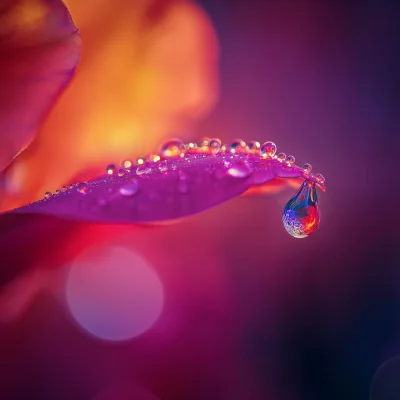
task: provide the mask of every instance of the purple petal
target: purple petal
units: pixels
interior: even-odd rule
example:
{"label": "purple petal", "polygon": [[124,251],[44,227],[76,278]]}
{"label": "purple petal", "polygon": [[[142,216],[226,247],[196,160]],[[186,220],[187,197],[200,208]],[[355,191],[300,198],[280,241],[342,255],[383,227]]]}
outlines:
{"label": "purple petal", "polygon": [[165,158],[156,157],[155,161],[147,161],[119,171],[112,165],[107,168],[108,174],[87,183],[83,182],[52,195],[48,193],[44,199],[13,211],[11,213],[33,213],[48,214],[71,219],[106,222],[152,222],[176,219],[195,214],[240,195],[254,185],[262,185],[276,177],[285,178],[303,177],[315,182],[323,189],[323,182],[306,170],[281,160],[274,155],[264,156],[250,152],[234,153],[222,149],[217,155],[198,149],[181,150],[180,154]]}
{"label": "purple petal", "polygon": [[81,44],[80,36],[64,4],[58,0],[20,0],[8,1],[0,0],[0,170],[4,169],[14,156],[29,144],[41,122],[50,108],[54,101],[71,78],[79,59]]}

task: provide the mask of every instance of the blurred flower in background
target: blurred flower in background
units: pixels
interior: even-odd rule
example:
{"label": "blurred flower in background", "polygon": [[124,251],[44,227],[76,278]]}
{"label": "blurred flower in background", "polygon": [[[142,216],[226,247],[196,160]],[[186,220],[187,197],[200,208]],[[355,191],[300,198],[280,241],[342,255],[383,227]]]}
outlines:
{"label": "blurred flower in background", "polygon": [[[3,210],[42,198],[45,191],[52,191],[68,183],[78,174],[87,179],[102,173],[107,164],[141,156],[156,149],[163,138],[177,135],[183,138],[194,131],[196,121],[207,114],[218,98],[217,44],[211,23],[203,11],[192,2],[169,0],[147,0],[91,1],[69,0],[65,2],[82,36],[83,42],[82,54],[74,78],[43,120],[35,119],[36,126],[22,127],[30,130],[29,137],[36,131],[36,137],[31,146],[18,156],[7,170],[3,179]],[[59,1],[26,0],[12,2],[3,18],[8,23],[14,23],[13,30],[24,29],[24,15],[31,15],[30,23],[36,31],[45,26],[47,35],[58,35],[65,31],[66,12]],[[13,113],[30,111],[39,96],[49,98],[37,81],[37,76],[29,71],[24,75],[24,81],[35,80],[34,90],[37,95],[29,104],[17,104]],[[3,126],[1,134],[5,137],[10,136],[11,126]],[[50,54],[47,62],[62,63]],[[18,82],[18,89],[25,90],[24,82]],[[45,80],[53,79],[47,68]],[[30,60],[22,59],[25,69]],[[62,61],[67,64],[68,58],[63,55]],[[15,153],[26,146],[25,141]],[[5,81],[10,78],[6,75],[2,75]],[[15,67],[11,59],[10,68]]]}

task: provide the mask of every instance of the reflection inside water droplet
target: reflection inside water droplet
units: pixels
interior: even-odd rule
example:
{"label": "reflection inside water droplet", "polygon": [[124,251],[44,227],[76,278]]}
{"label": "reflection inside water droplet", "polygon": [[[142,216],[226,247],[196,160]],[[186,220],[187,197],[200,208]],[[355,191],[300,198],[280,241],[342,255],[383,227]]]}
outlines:
{"label": "reflection inside water droplet", "polygon": [[78,184],[76,188],[78,192],[84,195],[86,195],[88,191],[88,184],[86,182],[82,182]]}
{"label": "reflection inside water droplet", "polygon": [[107,166],[106,171],[106,172],[108,175],[112,175],[116,173],[117,169],[117,167],[113,164],[111,164]]}
{"label": "reflection inside water droplet", "polygon": [[178,139],[172,139],[167,141],[162,145],[161,150],[161,155],[164,157],[175,157],[179,156],[182,152],[183,151],[184,145],[182,141]]}
{"label": "reflection inside water droplet", "polygon": [[317,196],[315,183],[310,181],[306,180],[294,197],[289,200],[284,209],[282,218],[283,224],[287,232],[292,236],[296,238],[305,238],[315,231],[318,227],[320,220],[320,216]]}

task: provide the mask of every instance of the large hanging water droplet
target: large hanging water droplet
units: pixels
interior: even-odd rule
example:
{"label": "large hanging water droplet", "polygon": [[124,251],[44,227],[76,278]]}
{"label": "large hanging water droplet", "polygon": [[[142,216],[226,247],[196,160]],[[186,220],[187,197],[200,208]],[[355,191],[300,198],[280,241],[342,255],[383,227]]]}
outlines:
{"label": "large hanging water droplet", "polygon": [[86,182],[82,182],[78,184],[76,188],[78,192],[84,195],[86,195],[88,191],[88,184]]}
{"label": "large hanging water droplet", "polygon": [[121,195],[128,197],[135,195],[138,192],[139,188],[139,182],[135,179],[134,178],[131,182],[121,187],[120,187],[119,191]]}
{"label": "large hanging water droplet", "polygon": [[177,139],[172,139],[167,141],[162,145],[161,150],[161,155],[164,157],[177,157],[183,152],[184,146],[183,142],[181,140]]}
{"label": "large hanging water droplet", "polygon": [[277,150],[277,146],[273,142],[269,141],[267,142],[265,142],[261,147],[260,151],[262,156],[265,157],[271,157],[275,156]]}
{"label": "large hanging water droplet", "polygon": [[283,224],[287,232],[292,236],[296,238],[305,238],[314,232],[318,227],[320,220],[320,216],[317,196],[315,183],[310,181],[306,180],[294,197],[289,200],[284,209],[282,218]]}

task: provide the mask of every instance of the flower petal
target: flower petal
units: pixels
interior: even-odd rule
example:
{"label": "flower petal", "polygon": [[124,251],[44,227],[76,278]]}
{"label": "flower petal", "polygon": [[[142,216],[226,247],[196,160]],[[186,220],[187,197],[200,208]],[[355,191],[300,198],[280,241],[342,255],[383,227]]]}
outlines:
{"label": "flower petal", "polygon": [[6,1],[0,0],[0,170],[4,169],[17,154],[27,146],[32,139],[40,123],[58,95],[71,78],[79,59],[81,42],[79,34],[64,4],[58,0],[22,0]]}
{"label": "flower petal", "polygon": [[251,187],[263,185],[275,178],[296,178],[301,177],[315,182],[324,190],[323,184],[309,170],[305,170],[293,164],[287,164],[274,155],[264,156],[250,152],[238,153],[223,150],[216,154],[212,154],[202,148],[191,149],[184,145],[187,150],[173,156],[162,158],[158,156],[152,161],[142,161],[128,169],[117,170],[115,166],[108,167],[106,175],[87,183],[83,182],[60,191],[54,195],[47,193],[44,199],[13,211],[10,213],[40,213],[81,220],[108,222],[152,222],[170,220],[185,217],[205,210],[242,194]]}

